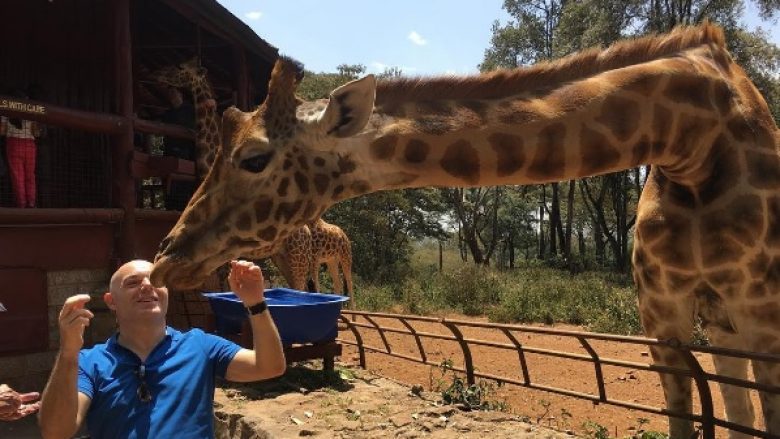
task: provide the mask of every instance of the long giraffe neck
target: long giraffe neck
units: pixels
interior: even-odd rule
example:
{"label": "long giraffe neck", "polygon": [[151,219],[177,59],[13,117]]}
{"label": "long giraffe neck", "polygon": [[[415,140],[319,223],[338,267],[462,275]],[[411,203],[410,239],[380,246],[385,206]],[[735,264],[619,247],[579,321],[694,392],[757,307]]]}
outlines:
{"label": "long giraffe neck", "polygon": [[709,174],[712,163],[702,159],[727,142],[720,137],[727,119],[743,118],[734,104],[734,91],[730,77],[744,74],[732,61],[721,42],[709,40],[706,33],[697,41],[682,41],[691,47],[661,47],[654,52],[638,43],[627,46],[647,58],[616,48],[617,55],[599,62],[588,60],[588,69],[568,60],[571,66],[543,66],[520,71],[513,75],[500,73],[474,83],[458,82],[446,79],[392,81],[378,84],[375,112],[365,132],[354,141],[340,146],[339,153],[353,157],[358,167],[343,198],[381,189],[434,186],[475,186],[542,183],[602,174],[645,164],[659,165],[665,174],[678,183],[695,185]]}
{"label": "long giraffe neck", "polygon": [[193,75],[190,81],[196,113],[196,165],[199,178],[204,179],[214,161],[221,140],[220,133],[220,120],[217,114],[216,102],[210,85],[205,77],[198,75]]}

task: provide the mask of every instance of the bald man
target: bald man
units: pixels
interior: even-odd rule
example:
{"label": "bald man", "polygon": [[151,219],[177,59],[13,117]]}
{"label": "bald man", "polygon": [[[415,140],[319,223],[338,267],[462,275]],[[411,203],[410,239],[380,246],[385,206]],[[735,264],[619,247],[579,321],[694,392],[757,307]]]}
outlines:
{"label": "bald man", "polygon": [[110,291],[104,294],[105,304],[116,313],[119,330],[105,343],[83,350],[83,333],[93,315],[85,306],[90,299],[89,295],[77,295],[67,299],[59,315],[60,349],[48,383],[41,399],[39,422],[44,438],[71,438],[85,420],[90,436],[96,438],[210,438],[214,436],[213,421],[214,380],[217,375],[235,383],[261,380],[283,375],[286,365],[282,345],[276,328],[267,310],[263,294],[263,276],[259,267],[247,261],[232,261],[228,280],[233,291],[246,306],[253,332],[254,350],[243,349],[231,342],[196,329],[183,333],[167,326],[165,317],[168,303],[168,289],[152,287],[149,277],[153,265],[147,261],[135,260],[120,267],[111,278]]}

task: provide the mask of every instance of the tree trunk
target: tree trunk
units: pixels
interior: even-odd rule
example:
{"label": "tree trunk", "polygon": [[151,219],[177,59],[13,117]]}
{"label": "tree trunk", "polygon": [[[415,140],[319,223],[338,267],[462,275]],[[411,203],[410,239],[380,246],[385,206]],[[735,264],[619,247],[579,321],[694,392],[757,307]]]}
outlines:
{"label": "tree trunk", "polygon": [[539,210],[539,240],[538,255],[538,259],[543,260],[545,257],[545,238],[544,221],[544,217],[546,201],[546,186],[541,184],[541,200]]}
{"label": "tree trunk", "polygon": [[590,268],[589,260],[587,257],[587,250],[585,236],[582,227],[579,227],[577,231],[579,256],[584,268],[586,269]]}
{"label": "tree trunk", "polygon": [[464,229],[464,238],[466,245],[470,252],[474,263],[478,265],[481,265],[485,263],[484,255],[478,241],[477,233],[471,228],[467,228],[469,229]]}
{"label": "tree trunk", "polygon": [[485,265],[488,265],[496,248],[499,241],[498,239],[500,234],[499,227],[498,212],[502,197],[502,189],[498,187],[493,188],[494,194],[492,216],[492,229],[490,242],[484,245],[485,249],[484,255]]}
{"label": "tree trunk", "polygon": [[509,263],[509,267],[510,269],[514,268],[515,264],[515,254],[514,235],[513,231],[510,230],[508,238]]}
{"label": "tree trunk", "polygon": [[567,216],[564,246],[564,256],[568,263],[570,272],[574,272],[575,270],[574,261],[571,254],[571,244],[572,236],[574,199],[575,187],[575,181],[571,180],[569,183],[569,187],[567,199]]}
{"label": "tree trunk", "polygon": [[602,267],[604,262],[604,250],[603,235],[600,222],[597,218],[595,211],[596,200],[593,199],[591,195],[587,180],[581,180],[579,183],[581,195],[587,212],[592,224],[593,230],[593,236],[596,260],[597,266]]}
{"label": "tree trunk", "polygon": [[459,221],[458,226],[458,248],[459,252],[462,262],[468,262],[468,256],[463,237],[462,226]]}
{"label": "tree trunk", "polygon": [[594,233],[596,240],[597,257],[600,257],[601,264],[606,264],[605,249],[604,243],[599,237],[605,237],[616,256],[619,252],[619,247],[616,240],[609,231],[604,210],[604,201],[607,189],[609,185],[609,179],[614,177],[614,173],[600,178],[602,179],[598,198],[594,198],[592,194],[587,180],[581,180],[582,185],[581,188],[588,212],[594,225]]}
{"label": "tree trunk", "polygon": [[443,270],[443,245],[442,241],[438,241],[439,253],[439,272],[442,272]]}
{"label": "tree trunk", "polygon": [[558,253],[558,238],[557,234],[560,221],[559,185],[560,184],[556,182],[551,184],[552,192],[552,196],[550,212],[549,227],[549,241],[550,257],[555,257]]}

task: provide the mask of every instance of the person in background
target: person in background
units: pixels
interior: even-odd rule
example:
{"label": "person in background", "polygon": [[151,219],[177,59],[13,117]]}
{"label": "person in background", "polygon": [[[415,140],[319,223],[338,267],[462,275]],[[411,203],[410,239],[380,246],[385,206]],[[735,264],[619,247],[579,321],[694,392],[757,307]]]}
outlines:
{"label": "person in background", "polygon": [[84,421],[92,438],[214,438],[213,409],[215,377],[219,376],[234,382],[246,382],[273,378],[284,373],[286,366],[283,348],[275,325],[265,304],[262,272],[254,263],[243,261],[232,261],[228,280],[233,291],[246,307],[253,334],[253,350],[244,349],[232,342],[196,329],[183,333],[167,326],[165,318],[168,304],[168,291],[165,287],[155,288],[150,282],[151,262],[136,259],[121,266],[110,279],[110,291],[103,296],[107,305],[116,315],[119,330],[106,343],[82,350],[84,329],[94,315],[85,306],[91,296],[82,294],[67,298],[59,316],[60,347],[49,381],[42,395],[39,423],[44,438],[71,438]]}
{"label": "person in background", "polygon": [[[36,206],[36,181],[35,170],[37,154],[35,140],[38,133],[38,127],[37,123],[15,117],[10,117],[1,116],[0,121],[0,135],[6,136],[6,152],[9,171],[12,183],[15,205],[21,208]],[[17,97],[26,99],[27,95],[16,93]]]}
{"label": "person in background", "polygon": [[40,406],[40,402],[35,402],[40,396],[38,392],[33,392],[20,394],[5,384],[0,384],[0,421],[11,421],[20,419],[26,416],[37,412]]}

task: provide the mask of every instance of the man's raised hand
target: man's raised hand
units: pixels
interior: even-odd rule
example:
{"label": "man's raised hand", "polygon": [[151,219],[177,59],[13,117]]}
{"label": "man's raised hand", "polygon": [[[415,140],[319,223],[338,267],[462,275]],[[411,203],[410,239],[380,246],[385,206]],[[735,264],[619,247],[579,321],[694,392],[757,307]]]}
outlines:
{"label": "man's raised hand", "polygon": [[264,280],[261,268],[251,262],[242,260],[238,261],[231,261],[231,270],[228,278],[228,282],[232,290],[236,295],[245,305],[250,306],[258,303],[264,299]]}
{"label": "man's raised hand", "polygon": [[69,297],[65,302],[59,314],[60,344],[60,354],[76,356],[84,344],[83,334],[86,327],[90,325],[90,320],[94,317],[93,313],[84,307],[86,303],[90,300],[90,296],[86,294],[80,294]]}

